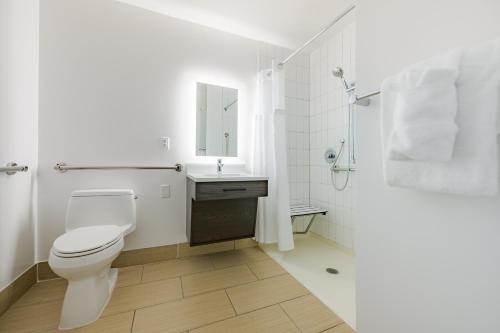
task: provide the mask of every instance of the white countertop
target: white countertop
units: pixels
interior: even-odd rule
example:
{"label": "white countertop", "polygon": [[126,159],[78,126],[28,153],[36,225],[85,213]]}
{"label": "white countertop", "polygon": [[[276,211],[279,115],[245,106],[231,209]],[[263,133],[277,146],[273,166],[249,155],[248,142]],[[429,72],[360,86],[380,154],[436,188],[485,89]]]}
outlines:
{"label": "white countertop", "polygon": [[268,177],[262,176],[253,175],[245,173],[233,173],[227,172],[229,173],[222,173],[220,176],[215,173],[187,173],[187,177],[195,182],[216,182],[237,181],[257,181],[268,180]]}

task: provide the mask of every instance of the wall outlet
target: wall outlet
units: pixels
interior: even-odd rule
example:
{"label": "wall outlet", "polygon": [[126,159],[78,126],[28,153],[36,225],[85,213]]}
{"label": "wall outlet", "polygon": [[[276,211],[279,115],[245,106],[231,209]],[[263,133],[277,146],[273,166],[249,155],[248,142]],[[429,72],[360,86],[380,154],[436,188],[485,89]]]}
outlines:
{"label": "wall outlet", "polygon": [[170,186],[169,184],[163,184],[165,185],[160,185],[160,197],[163,198],[170,198],[171,195]]}

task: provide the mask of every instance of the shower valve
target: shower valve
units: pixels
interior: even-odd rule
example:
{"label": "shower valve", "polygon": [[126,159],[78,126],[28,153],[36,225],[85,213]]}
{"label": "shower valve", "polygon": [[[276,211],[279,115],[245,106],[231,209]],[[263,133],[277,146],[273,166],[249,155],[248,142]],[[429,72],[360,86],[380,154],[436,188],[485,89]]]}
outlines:
{"label": "shower valve", "polygon": [[331,164],[335,162],[337,157],[336,151],[332,148],[328,148],[330,149],[327,149],[324,155],[325,161],[329,164]]}

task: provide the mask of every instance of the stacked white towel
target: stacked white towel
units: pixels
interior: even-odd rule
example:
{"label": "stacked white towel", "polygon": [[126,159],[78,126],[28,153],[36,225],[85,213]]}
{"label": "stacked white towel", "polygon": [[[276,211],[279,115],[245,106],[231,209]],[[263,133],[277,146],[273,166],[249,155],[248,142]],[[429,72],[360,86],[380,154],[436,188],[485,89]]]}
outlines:
{"label": "stacked white towel", "polygon": [[[386,182],[392,186],[412,187],[417,189],[438,192],[472,195],[495,195],[498,191],[498,164],[497,121],[499,102],[500,64],[500,40],[495,40],[467,49],[452,52],[426,61],[413,66],[401,74],[385,80],[382,86],[382,128],[384,148],[384,170]],[[408,87],[418,87],[418,92],[414,95],[408,94]],[[455,88],[456,104],[452,101]],[[454,129],[454,123],[458,128],[458,133]],[[454,76],[458,68],[458,77]],[[435,85],[437,79],[440,83]]]}
{"label": "stacked white towel", "polygon": [[413,68],[405,72],[398,78],[397,93],[393,118],[394,126],[388,145],[388,159],[395,160],[442,161],[449,161],[452,155],[458,128],[455,122],[455,118],[457,111],[457,96],[455,82],[458,76],[458,54],[450,58],[450,68],[442,67],[434,67]]}

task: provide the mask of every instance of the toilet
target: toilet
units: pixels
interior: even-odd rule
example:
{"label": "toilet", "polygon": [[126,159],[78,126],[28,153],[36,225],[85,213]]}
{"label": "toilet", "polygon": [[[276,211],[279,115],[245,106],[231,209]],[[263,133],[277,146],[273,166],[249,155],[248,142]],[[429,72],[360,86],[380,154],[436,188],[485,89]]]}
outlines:
{"label": "toilet", "polygon": [[76,328],[92,323],[98,319],[106,306],[110,298],[116,283],[118,272],[116,268],[111,269],[111,264],[121,251],[124,245],[124,236],[134,231],[136,227],[136,212],[135,195],[132,189],[98,189],[96,190],[78,190],[72,192],[68,202],[65,221],[65,233],[55,240],[49,254],[49,265],[56,274],[68,280],[68,285],[63,304],[59,328],[63,330]]}

